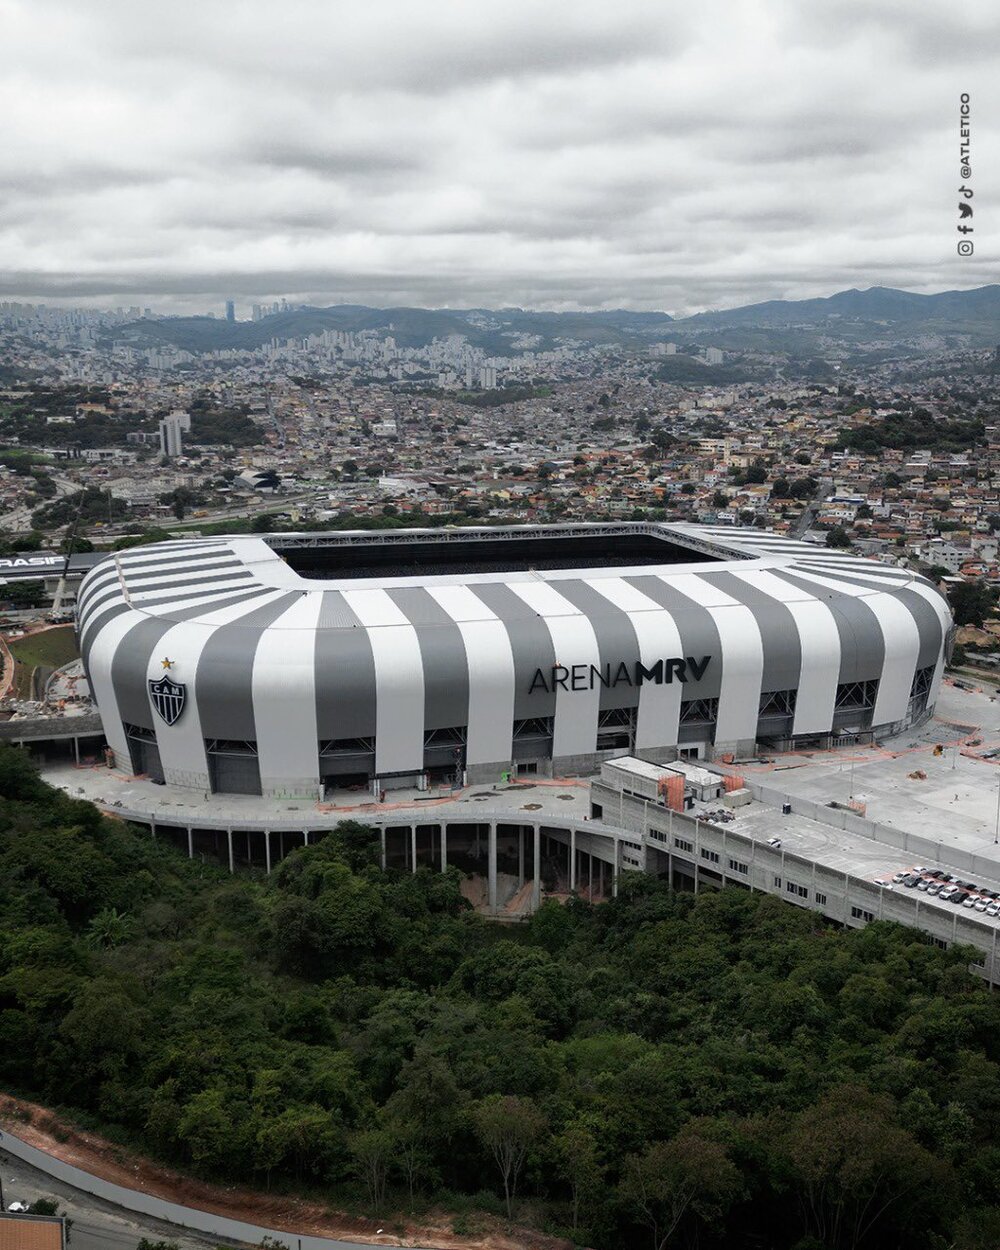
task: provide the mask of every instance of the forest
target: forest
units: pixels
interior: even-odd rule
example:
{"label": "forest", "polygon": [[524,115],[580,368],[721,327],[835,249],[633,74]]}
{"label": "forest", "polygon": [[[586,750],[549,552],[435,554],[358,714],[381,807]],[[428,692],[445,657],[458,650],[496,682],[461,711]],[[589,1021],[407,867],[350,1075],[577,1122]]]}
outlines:
{"label": "forest", "polygon": [[969,951],[937,949],[914,930],[882,923],[847,932],[776,898],[732,888],[687,895],[638,873],[627,874],[618,898],[603,904],[547,902],[530,922],[514,927],[484,920],[467,909],[456,873],[381,871],[374,831],[352,821],[286,859],[271,876],[229,875],[47,786],[21,751],[0,746],[0,1084],[116,1141],[209,1179],[321,1195],[330,1206],[385,1215],[451,1210],[458,1233],[487,1217],[553,1233],[598,1250],[683,1247],[794,1250],[902,1248],[993,1250],[1000,1242],[1000,1153],[991,1124],[1000,1112],[1000,1000],[968,971]]}

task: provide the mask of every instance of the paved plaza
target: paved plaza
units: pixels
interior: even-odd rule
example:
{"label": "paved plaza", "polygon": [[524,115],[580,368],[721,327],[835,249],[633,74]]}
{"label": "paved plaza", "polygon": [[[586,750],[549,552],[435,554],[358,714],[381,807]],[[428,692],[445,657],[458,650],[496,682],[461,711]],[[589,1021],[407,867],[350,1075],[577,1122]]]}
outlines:
{"label": "paved plaza", "polygon": [[775,756],[772,763],[741,765],[740,770],[750,780],[817,803],[856,801],[864,804],[868,819],[980,855],[995,856],[1000,850],[1000,754],[990,759],[991,752],[1000,750],[1000,706],[991,687],[962,688],[945,681],[934,718],[918,729],[874,746]]}

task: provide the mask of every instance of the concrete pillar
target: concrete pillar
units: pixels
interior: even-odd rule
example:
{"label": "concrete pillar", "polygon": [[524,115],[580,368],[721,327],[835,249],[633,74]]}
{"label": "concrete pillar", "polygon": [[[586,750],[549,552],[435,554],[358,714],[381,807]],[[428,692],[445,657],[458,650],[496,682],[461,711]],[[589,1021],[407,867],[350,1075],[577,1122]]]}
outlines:
{"label": "concrete pillar", "polygon": [[612,897],[617,897],[618,891],[620,856],[620,838],[614,837],[614,861],[612,871]]}
{"label": "concrete pillar", "polygon": [[304,842],[304,846],[307,847],[310,845],[309,840],[309,830],[304,828],[303,832]]}
{"label": "concrete pillar", "polygon": [[266,873],[270,875],[272,868],[271,837],[271,832],[269,829],[264,831],[265,851]]}
{"label": "concrete pillar", "polygon": [[381,866],[384,872],[386,868],[387,859],[386,852],[386,827],[383,825],[380,830],[381,854]]}
{"label": "concrete pillar", "polygon": [[228,857],[229,869],[232,874],[234,870],[233,831],[230,827],[227,832]]}
{"label": "concrete pillar", "polygon": [[534,854],[533,873],[532,904],[533,910],[537,910],[541,901],[541,885],[540,870],[541,848],[541,834],[540,825],[534,825],[533,850]]}
{"label": "concrete pillar", "polygon": [[495,820],[489,823],[488,846],[488,901],[491,914],[495,914],[497,909],[497,828]]}
{"label": "concrete pillar", "polygon": [[440,827],[441,849],[441,871],[445,872],[448,866],[447,859],[447,823],[442,823]]}
{"label": "concrete pillar", "polygon": [[417,871],[417,828],[415,824],[410,826],[411,872],[414,873]]}
{"label": "concrete pillar", "polygon": [[155,841],[156,838],[156,825],[155,816],[151,814],[150,817],[150,829],[151,835]]}
{"label": "concrete pillar", "polygon": [[193,843],[193,829],[189,826],[187,829],[188,853],[189,860],[194,858]]}
{"label": "concrete pillar", "polygon": [[588,863],[588,896],[591,900],[593,896],[593,866],[594,858],[591,850],[587,855]]}
{"label": "concrete pillar", "polygon": [[75,735],[73,739],[74,757],[76,766],[79,767],[80,763],[79,740]]}
{"label": "concrete pillar", "polygon": [[519,887],[523,887],[525,880],[525,830],[524,826],[518,826],[518,871]]}
{"label": "concrete pillar", "polygon": [[569,879],[569,886],[570,892],[575,892],[576,888],[576,873],[577,869],[576,858],[576,832],[575,828],[571,828],[570,833],[570,849],[569,856],[570,860]]}

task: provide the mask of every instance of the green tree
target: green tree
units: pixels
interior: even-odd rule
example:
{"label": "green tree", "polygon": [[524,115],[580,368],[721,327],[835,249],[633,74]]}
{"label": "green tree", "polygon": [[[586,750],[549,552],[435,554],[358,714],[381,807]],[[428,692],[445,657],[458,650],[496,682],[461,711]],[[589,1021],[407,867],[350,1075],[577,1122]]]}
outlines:
{"label": "green tree", "polygon": [[383,1128],[362,1130],[350,1138],[350,1148],[354,1161],[355,1173],[365,1186],[372,1209],[375,1214],[380,1214],[384,1208],[388,1173],[393,1159],[396,1143],[391,1133]]}
{"label": "green tree", "polygon": [[693,1120],[671,1141],[655,1142],[640,1154],[633,1154],[626,1159],[620,1190],[622,1199],[651,1233],[653,1250],[664,1250],[684,1222],[710,1224],[719,1220],[740,1192],[741,1179],[724,1146],[707,1135],[703,1127]]}
{"label": "green tree", "polygon": [[562,1177],[570,1187],[572,1198],[572,1227],[575,1232],[578,1228],[580,1205],[595,1193],[601,1181],[603,1171],[599,1162],[597,1143],[592,1131],[581,1122],[574,1122],[555,1138],[554,1145]]}
{"label": "green tree", "polygon": [[997,592],[980,579],[976,581],[959,581],[949,588],[948,597],[957,626],[970,625],[981,628],[986,618],[992,614],[997,602]]}
{"label": "green tree", "polygon": [[508,1218],[512,1218],[512,1204],[516,1193],[517,1183],[529,1149],[538,1142],[546,1128],[545,1116],[532,1103],[515,1096],[494,1095],[479,1102],[472,1108],[472,1119],[476,1134],[485,1150],[493,1160],[501,1176]]}
{"label": "green tree", "polygon": [[827,532],[826,541],[827,547],[840,549],[849,548],[851,545],[851,538],[842,526],[835,525]]}

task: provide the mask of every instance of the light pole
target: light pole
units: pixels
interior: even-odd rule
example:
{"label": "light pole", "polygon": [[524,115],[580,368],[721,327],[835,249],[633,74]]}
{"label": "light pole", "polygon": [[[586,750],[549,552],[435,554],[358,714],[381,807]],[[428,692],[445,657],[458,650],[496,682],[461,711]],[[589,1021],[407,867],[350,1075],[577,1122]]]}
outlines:
{"label": "light pole", "polygon": [[998,779],[997,812],[994,841],[994,845],[1000,844],[1000,777]]}

